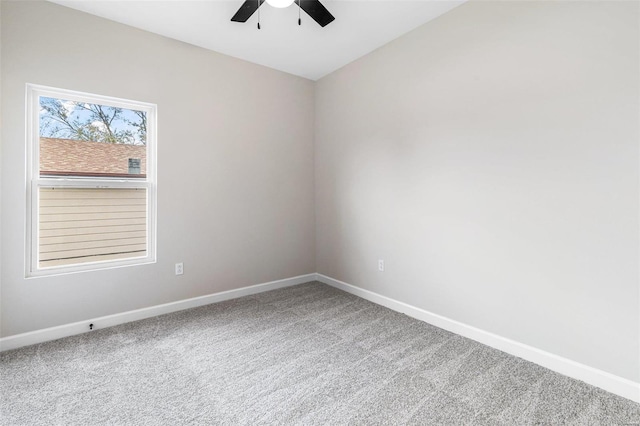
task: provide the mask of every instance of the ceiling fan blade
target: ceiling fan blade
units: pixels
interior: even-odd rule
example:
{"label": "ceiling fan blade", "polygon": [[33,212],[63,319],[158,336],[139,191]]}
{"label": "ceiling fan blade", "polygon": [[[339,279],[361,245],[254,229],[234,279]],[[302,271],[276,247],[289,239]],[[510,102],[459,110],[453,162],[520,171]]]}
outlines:
{"label": "ceiling fan blade", "polygon": [[333,15],[321,4],[319,0],[295,0],[295,3],[300,5],[301,8],[313,19],[321,26],[324,27],[335,19]]}
{"label": "ceiling fan blade", "polygon": [[246,0],[231,19],[231,21],[240,22],[246,22],[253,14],[257,10],[259,6],[263,4],[265,0]]}

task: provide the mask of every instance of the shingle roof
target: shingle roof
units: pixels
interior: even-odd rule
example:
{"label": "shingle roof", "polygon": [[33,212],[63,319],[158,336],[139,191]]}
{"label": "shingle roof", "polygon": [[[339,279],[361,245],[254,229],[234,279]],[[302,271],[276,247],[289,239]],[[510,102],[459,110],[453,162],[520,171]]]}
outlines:
{"label": "shingle roof", "polygon": [[140,175],[136,177],[143,177],[146,172],[146,147],[142,146],[73,140],[68,139],[46,138],[42,137],[40,141],[40,174],[45,175],[83,175],[112,177],[117,176],[134,176],[129,174],[129,159],[140,159]]}

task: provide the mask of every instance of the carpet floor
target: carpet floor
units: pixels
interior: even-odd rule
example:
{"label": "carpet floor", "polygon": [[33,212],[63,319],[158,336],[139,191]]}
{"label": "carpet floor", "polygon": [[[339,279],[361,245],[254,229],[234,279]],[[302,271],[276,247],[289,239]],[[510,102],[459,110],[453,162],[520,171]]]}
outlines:
{"label": "carpet floor", "polygon": [[500,425],[621,425],[640,424],[640,405],[586,384],[319,283],[310,283],[161,316],[6,352],[0,354],[0,425],[176,425],[339,424]]}

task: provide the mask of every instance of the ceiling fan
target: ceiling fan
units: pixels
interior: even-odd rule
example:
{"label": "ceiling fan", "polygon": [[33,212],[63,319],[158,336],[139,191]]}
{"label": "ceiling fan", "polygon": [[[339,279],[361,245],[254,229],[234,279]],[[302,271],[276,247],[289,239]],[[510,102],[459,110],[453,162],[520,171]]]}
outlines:
{"label": "ceiling fan", "polygon": [[[321,4],[319,0],[266,0],[268,4],[274,7],[281,8],[287,7],[295,3],[322,27],[324,27],[330,23],[336,18]],[[238,22],[246,22],[265,1],[265,0],[246,0],[231,19],[231,21]],[[300,26],[301,22],[299,17],[298,23]],[[258,22],[258,29],[260,29],[260,25]]]}

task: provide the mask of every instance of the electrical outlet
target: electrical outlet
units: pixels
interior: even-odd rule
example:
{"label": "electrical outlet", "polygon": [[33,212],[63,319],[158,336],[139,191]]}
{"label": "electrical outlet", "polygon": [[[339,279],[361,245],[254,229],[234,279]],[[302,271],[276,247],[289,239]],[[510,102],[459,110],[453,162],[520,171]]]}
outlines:
{"label": "electrical outlet", "polygon": [[183,267],[183,263],[181,262],[175,264],[175,275],[183,275],[184,271]]}
{"label": "electrical outlet", "polygon": [[380,259],[378,261],[378,271],[383,272],[384,272],[384,260]]}

